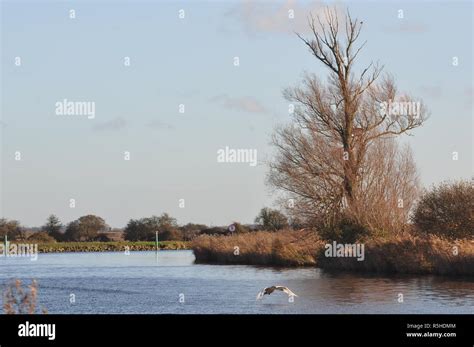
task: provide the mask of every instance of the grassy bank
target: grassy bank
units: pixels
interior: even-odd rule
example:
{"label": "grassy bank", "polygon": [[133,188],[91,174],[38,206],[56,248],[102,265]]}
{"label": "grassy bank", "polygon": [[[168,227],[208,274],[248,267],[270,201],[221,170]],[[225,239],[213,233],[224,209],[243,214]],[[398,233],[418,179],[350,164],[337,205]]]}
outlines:
{"label": "grassy bank", "polygon": [[[365,258],[362,262],[355,258],[325,257],[325,242],[319,239],[314,232],[303,231],[282,231],[276,233],[260,232],[230,236],[203,236],[192,241],[191,247],[194,251],[197,262],[206,263],[262,265],[289,266],[316,266],[327,270],[340,271],[353,271],[387,273],[430,274],[468,276],[474,276],[474,241],[468,240],[449,241],[436,237],[418,237],[407,234],[372,240],[364,242]],[[234,251],[238,246],[238,254]]]}
{"label": "grassy bank", "polygon": [[[127,248],[131,251],[139,251],[156,250],[155,242],[134,242],[121,241],[117,242],[68,242],[46,243],[38,243],[38,250],[40,253],[83,252],[96,252],[119,251],[125,251]],[[176,241],[164,241],[159,243],[159,249],[169,250],[188,249],[188,242]]]}
{"label": "grassy bank", "polygon": [[317,263],[317,254],[325,245],[318,239],[314,233],[302,231],[282,231],[275,233],[260,231],[250,233],[227,236],[201,236],[195,239],[190,243],[196,258],[196,262],[207,263],[230,264],[265,265],[288,266],[315,266]]}
{"label": "grassy bank", "polygon": [[[435,236],[421,238],[410,235],[404,235],[381,239],[371,240],[365,243],[365,261],[359,261],[350,258],[328,258],[321,254],[318,258],[320,267],[329,270],[340,270],[370,272],[387,273],[432,274],[454,276],[474,276],[474,241],[466,240],[448,241]],[[457,246],[457,254],[453,248]]]}

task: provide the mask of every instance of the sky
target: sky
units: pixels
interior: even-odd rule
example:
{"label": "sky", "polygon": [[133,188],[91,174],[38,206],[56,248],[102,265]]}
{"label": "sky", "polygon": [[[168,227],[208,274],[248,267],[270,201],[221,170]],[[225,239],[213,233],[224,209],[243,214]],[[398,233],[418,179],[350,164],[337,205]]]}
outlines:
{"label": "sky", "polygon": [[[49,214],[55,214],[65,223],[87,214],[101,215],[111,227],[124,227],[129,219],[169,213],[181,223],[192,222],[226,226],[234,221],[250,224],[263,206],[274,206],[277,194],[266,185],[267,163],[272,158],[271,135],[276,126],[292,122],[282,90],[299,84],[305,71],[324,77],[328,71],[308,51],[294,33],[298,32],[308,37],[307,16],[321,12],[327,4],[349,12],[365,23],[360,41],[368,40],[355,68],[361,70],[371,61],[379,61],[395,78],[399,89],[423,100],[432,114],[424,126],[401,138],[412,146],[423,186],[427,187],[445,180],[472,177],[474,169],[473,112],[473,3],[466,1],[311,2],[310,1],[185,1],[175,2],[153,1],[1,1],[1,217],[18,220],[25,226],[40,226]],[[258,150],[258,164],[217,162],[217,151],[226,147]],[[63,100],[95,102],[95,117],[56,114],[56,103]],[[294,18],[288,18],[289,9],[294,10]],[[453,57],[457,57],[458,65],[453,67]],[[453,152],[458,152],[458,160],[453,160]]]}

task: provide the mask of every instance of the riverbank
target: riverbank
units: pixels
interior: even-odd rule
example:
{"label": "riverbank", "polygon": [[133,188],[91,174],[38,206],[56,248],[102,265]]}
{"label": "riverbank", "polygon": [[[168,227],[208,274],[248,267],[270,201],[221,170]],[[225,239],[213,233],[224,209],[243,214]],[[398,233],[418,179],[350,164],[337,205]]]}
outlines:
{"label": "riverbank", "polygon": [[317,237],[315,233],[302,231],[291,231],[269,232],[260,231],[242,234],[237,234],[230,236],[201,236],[191,241],[191,247],[198,263],[253,265],[296,266],[317,266],[317,254],[324,247],[324,243]]}
{"label": "riverbank", "polygon": [[325,254],[327,242],[320,239],[313,231],[281,231],[276,233],[264,232],[259,232],[229,236],[201,236],[192,241],[190,245],[194,252],[197,263],[259,265],[288,266],[315,266],[326,270],[383,273],[418,274],[430,274],[454,276],[474,276],[474,241],[470,240],[449,241],[433,236],[423,238],[407,234],[375,239],[364,242],[364,257],[362,261],[358,261],[356,257],[327,257]]}
{"label": "riverbank", "polygon": [[[74,252],[124,252],[128,250],[131,251],[146,251],[155,250],[156,246],[155,242],[149,242],[145,241],[135,242],[120,241],[116,242],[68,242],[46,243],[38,243],[38,253],[51,253]],[[163,241],[159,243],[159,249],[168,250],[177,250],[188,249],[189,242],[179,241]]]}

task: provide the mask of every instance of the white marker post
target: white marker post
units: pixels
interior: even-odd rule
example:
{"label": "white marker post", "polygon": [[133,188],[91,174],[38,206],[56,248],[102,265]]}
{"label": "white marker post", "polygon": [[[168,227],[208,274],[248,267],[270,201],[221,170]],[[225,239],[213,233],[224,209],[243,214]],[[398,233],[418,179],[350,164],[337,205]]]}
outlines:
{"label": "white marker post", "polygon": [[156,232],[155,236],[156,235],[155,239],[156,245],[156,252],[158,252],[159,248],[159,242],[158,235],[158,231],[156,231]]}
{"label": "white marker post", "polygon": [[5,257],[8,256],[9,249],[8,240],[7,234],[5,232],[4,241],[4,249]]}

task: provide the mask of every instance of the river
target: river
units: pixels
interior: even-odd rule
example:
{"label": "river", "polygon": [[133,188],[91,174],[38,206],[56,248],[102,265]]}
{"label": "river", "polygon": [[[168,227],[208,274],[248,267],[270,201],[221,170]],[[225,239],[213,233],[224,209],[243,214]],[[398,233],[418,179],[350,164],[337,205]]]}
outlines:
{"label": "river", "polygon": [[[39,306],[46,308],[49,313],[81,314],[86,313],[189,313],[218,314],[225,313],[236,314],[249,313],[288,314],[367,313],[474,313],[474,279],[431,276],[390,276],[355,274],[331,274],[316,268],[275,268],[267,267],[194,264],[193,251],[161,251],[156,252],[131,252],[127,254],[119,252],[89,253],[62,253],[40,254],[36,262],[26,258],[0,258],[0,284],[3,290],[12,279],[18,278],[30,283],[31,278],[38,281]],[[298,295],[292,303],[283,292],[277,292],[258,301],[254,300],[260,289],[272,285],[285,285]]]}

